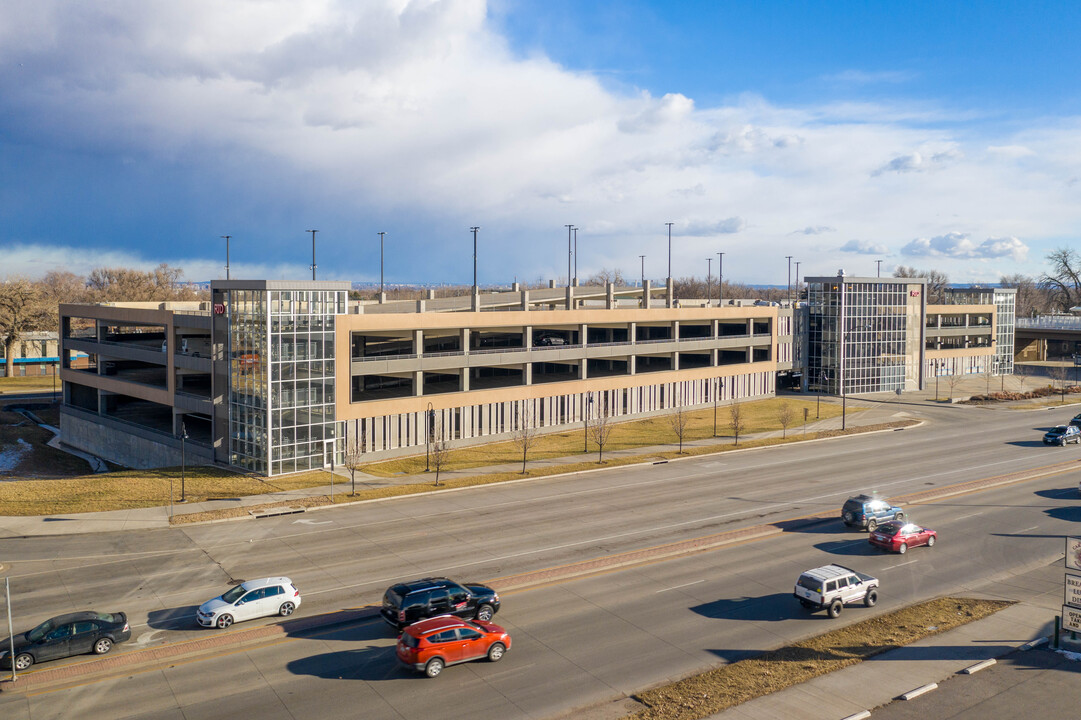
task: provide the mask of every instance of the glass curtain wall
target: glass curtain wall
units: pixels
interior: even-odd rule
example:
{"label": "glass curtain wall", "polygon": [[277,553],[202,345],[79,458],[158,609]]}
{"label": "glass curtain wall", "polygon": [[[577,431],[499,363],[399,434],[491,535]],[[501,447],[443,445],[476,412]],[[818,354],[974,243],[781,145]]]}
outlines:
{"label": "glass curtain wall", "polygon": [[901,283],[839,282],[813,283],[809,286],[808,385],[810,389],[831,394],[845,394],[890,391],[904,388],[906,363],[905,343],[907,319],[907,287]]}
{"label": "glass curtain wall", "polygon": [[1016,292],[1005,292],[995,291],[994,296],[994,303],[996,307],[996,347],[994,373],[1000,375],[1013,374],[1014,368],[1015,316]]}
{"label": "glass curtain wall", "polygon": [[268,292],[271,354],[271,408],[270,415],[271,459],[270,474],[275,475],[341,465],[345,457],[342,424],[335,421],[335,365],[334,314],[345,314],[346,295],[345,291],[311,290],[273,290]]}
{"label": "glass curtain wall", "polygon": [[261,474],[267,474],[267,413],[268,405],[267,364],[268,352],[266,292],[252,290],[231,290],[226,304],[229,308],[230,386],[229,390],[230,464]]}

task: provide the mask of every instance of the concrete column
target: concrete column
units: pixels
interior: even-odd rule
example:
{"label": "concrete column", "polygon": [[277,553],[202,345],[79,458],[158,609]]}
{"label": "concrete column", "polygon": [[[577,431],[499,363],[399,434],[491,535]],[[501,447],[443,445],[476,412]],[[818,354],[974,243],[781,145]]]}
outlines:
{"label": "concrete column", "polygon": [[460,391],[464,392],[469,390],[470,388],[469,376],[470,368],[466,367],[459,370]]}
{"label": "concrete column", "polygon": [[587,324],[579,324],[579,335],[581,344],[584,349],[587,345],[588,328]]}
{"label": "concrete column", "polygon": [[521,310],[526,311],[530,310],[529,293],[528,289],[521,291]]}
{"label": "concrete column", "polygon": [[436,293],[435,289],[428,289],[427,292],[426,299],[430,300],[434,300],[436,295]]}
{"label": "concrete column", "polygon": [[565,307],[569,310],[574,309],[574,288],[569,285],[566,288],[565,298],[566,297],[565,303]]}
{"label": "concrete column", "polygon": [[749,318],[746,322],[747,326],[747,333],[750,337],[754,335],[754,320]]}
{"label": "concrete column", "polygon": [[649,308],[650,304],[652,284],[650,280],[645,280],[642,290],[642,298],[641,302],[643,308]]}
{"label": "concrete column", "polygon": [[523,327],[523,343],[525,348],[528,349],[533,347],[533,327],[528,325]]}
{"label": "concrete column", "polygon": [[615,306],[615,300],[614,285],[610,282],[606,284],[606,309],[613,309]]}
{"label": "concrete column", "polygon": [[382,292],[378,294],[378,302],[379,304],[383,304],[387,302],[387,294],[384,292]]}
{"label": "concrete column", "polygon": [[472,292],[471,307],[474,312],[480,312],[480,295],[478,287],[473,287]]}
{"label": "concrete column", "polygon": [[548,285],[549,289],[553,289],[556,287],[554,279],[550,279]]}
{"label": "concrete column", "polygon": [[719,336],[720,321],[716,319],[711,320],[711,337],[716,338]]}
{"label": "concrete column", "polygon": [[424,343],[423,330],[415,330],[413,333],[413,353],[420,357],[422,357],[424,353]]}
{"label": "concrete column", "polygon": [[587,358],[581,358],[578,364],[579,371],[578,376],[579,379],[584,380],[588,379],[588,369],[587,365],[588,361]]}
{"label": "concrete column", "polygon": [[671,332],[671,337],[674,341],[679,339],[679,321],[672,321]]}
{"label": "concrete column", "polygon": [[460,345],[464,354],[469,354],[470,329],[469,328],[462,328],[460,331]]}
{"label": "concrete column", "polygon": [[421,396],[424,394],[423,389],[423,371],[413,371],[413,382],[414,396]]}
{"label": "concrete column", "polygon": [[628,358],[628,369],[630,375],[636,375],[636,356],[630,355]]}
{"label": "concrete column", "polygon": [[636,342],[636,322],[630,322],[628,328],[629,340],[633,346]]}
{"label": "concrete column", "polygon": [[416,313],[424,313],[426,310],[426,300],[417,300],[416,303]]}
{"label": "concrete column", "polygon": [[532,385],[532,363],[523,363],[523,377],[525,385]]}
{"label": "concrete column", "polygon": [[521,284],[517,282],[512,283],[511,291],[514,292],[520,292],[521,290]]}
{"label": "concrete column", "polygon": [[666,307],[671,308],[675,306],[674,287],[674,283],[672,278],[667,278],[666,283]]}

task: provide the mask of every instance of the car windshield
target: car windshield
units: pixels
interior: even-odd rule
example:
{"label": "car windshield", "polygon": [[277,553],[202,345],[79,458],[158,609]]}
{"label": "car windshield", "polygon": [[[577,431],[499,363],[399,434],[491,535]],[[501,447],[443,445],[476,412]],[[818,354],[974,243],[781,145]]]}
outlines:
{"label": "car windshield", "polygon": [[27,633],[27,639],[31,642],[36,642],[39,640],[55,627],[52,619],[51,619],[44,622]]}
{"label": "car windshield", "polygon": [[901,527],[901,523],[893,522],[888,522],[879,526],[877,532],[886,535],[891,535],[896,534]]}
{"label": "car windshield", "polygon": [[240,599],[247,590],[241,585],[237,585],[225,593],[221,596],[222,600],[231,604]]}

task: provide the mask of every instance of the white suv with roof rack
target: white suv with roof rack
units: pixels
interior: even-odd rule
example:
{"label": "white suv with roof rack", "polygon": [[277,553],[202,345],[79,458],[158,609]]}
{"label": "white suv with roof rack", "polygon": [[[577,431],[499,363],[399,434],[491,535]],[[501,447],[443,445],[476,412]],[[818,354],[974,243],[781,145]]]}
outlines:
{"label": "white suv with roof rack", "polygon": [[867,607],[873,607],[877,601],[878,579],[843,566],[831,564],[803,572],[795,585],[794,594],[804,608],[818,610],[826,608],[830,617],[835,618],[839,616],[844,605],[861,602]]}

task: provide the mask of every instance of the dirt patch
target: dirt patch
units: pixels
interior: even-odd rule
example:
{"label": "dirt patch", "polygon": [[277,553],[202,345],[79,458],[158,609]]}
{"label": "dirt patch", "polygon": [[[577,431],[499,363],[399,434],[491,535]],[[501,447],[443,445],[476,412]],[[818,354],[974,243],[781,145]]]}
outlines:
{"label": "dirt patch", "polygon": [[699,720],[754,698],[775,692],[862,661],[873,656],[988,616],[1013,603],[1002,601],[959,598],[939,598],[829,632],[811,639],[711,670],[637,695],[636,699],[647,707],[630,716],[634,720]]}

